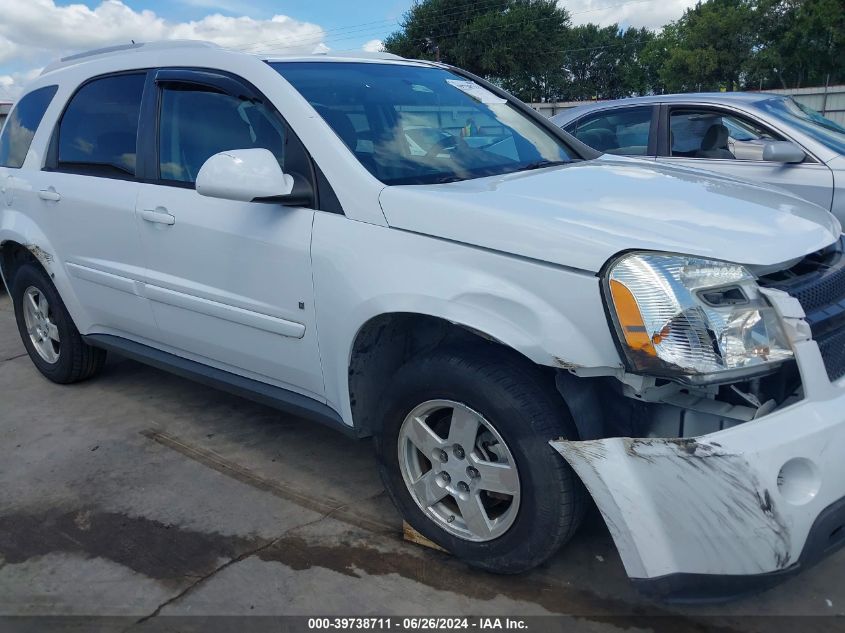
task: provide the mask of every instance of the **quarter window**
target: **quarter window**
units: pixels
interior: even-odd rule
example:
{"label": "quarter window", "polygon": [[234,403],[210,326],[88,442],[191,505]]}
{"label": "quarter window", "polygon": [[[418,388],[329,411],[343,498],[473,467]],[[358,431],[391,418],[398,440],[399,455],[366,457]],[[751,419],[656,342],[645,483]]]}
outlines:
{"label": "quarter window", "polygon": [[578,122],[574,135],[585,144],[599,151],[619,155],[647,155],[652,116],[652,107],[646,106],[605,111],[585,117]]}
{"label": "quarter window", "polygon": [[58,147],[58,169],[94,175],[123,177],[135,175],[136,163],[136,146],[141,102],[145,80],[145,73],[113,76],[97,79],[83,86],[71,100],[62,118],[59,130]]}
{"label": "quarter window", "polygon": [[745,118],[710,110],[672,110],[670,118],[670,152],[673,157],[738,160],[762,161],[764,148],[767,140],[783,140],[778,136]]}
{"label": "quarter window", "polygon": [[0,166],[12,168],[20,168],[23,164],[35,133],[51,101],[57,90],[57,86],[48,86],[33,91],[22,97],[8,118],[0,136]]}
{"label": "quarter window", "polygon": [[260,103],[212,91],[197,90],[195,86],[183,89],[169,87],[162,92],[159,143],[159,171],[161,180],[186,183],[194,183],[201,166],[214,154],[228,150],[262,148],[271,151],[284,170],[285,130],[283,122]]}

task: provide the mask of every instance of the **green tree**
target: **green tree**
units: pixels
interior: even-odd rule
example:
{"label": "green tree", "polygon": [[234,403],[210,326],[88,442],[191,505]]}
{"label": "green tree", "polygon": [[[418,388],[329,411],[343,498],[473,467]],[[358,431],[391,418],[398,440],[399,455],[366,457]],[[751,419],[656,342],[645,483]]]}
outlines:
{"label": "green tree", "polygon": [[746,0],[707,0],[686,11],[679,20],[664,27],[662,34],[667,53],[660,72],[661,81],[669,91],[675,91],[738,89],[744,78],[744,71],[753,55],[755,43],[755,32],[754,15],[751,4]]}
{"label": "green tree", "polygon": [[524,100],[539,100],[548,98],[559,83],[569,24],[569,14],[553,0],[423,0],[414,4],[403,18],[400,30],[386,38],[384,45],[386,51],[409,57],[443,60],[495,81]]}
{"label": "green tree", "polygon": [[553,0],[418,0],[405,15],[400,29],[385,40],[385,50],[405,56],[446,61],[494,81],[526,101],[607,99],[653,93],[803,86],[845,82],[845,0],[703,0],[657,32],[591,24],[571,27],[568,13]]}
{"label": "green tree", "polygon": [[840,0],[758,0],[755,7],[755,23],[757,27],[757,45],[754,56],[749,64],[748,81],[750,87],[770,87],[795,88],[807,85],[823,85],[829,81],[834,82],[845,81],[845,4]]}
{"label": "green tree", "polygon": [[612,99],[641,94],[649,92],[654,81],[655,72],[642,56],[655,35],[646,29],[634,29],[620,30],[617,24],[602,27],[592,24],[586,24],[571,29],[568,40],[568,48],[564,56],[565,83],[559,88],[559,98],[564,100]]}

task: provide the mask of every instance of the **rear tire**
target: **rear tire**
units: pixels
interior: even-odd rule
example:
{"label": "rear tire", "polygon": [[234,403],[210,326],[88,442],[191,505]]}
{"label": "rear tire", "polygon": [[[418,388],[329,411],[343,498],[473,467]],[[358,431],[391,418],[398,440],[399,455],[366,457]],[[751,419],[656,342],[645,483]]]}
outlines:
{"label": "rear tire", "polygon": [[19,268],[10,287],[18,329],[24,345],[32,361],[40,372],[51,381],[62,384],[78,382],[91,377],[101,370],[106,358],[106,351],[85,344],[53,283],[43,269],[32,263],[26,263]]}
{"label": "rear tire", "polygon": [[[420,533],[469,564],[495,573],[518,574],[544,562],[572,537],[584,514],[585,492],[579,478],[547,442],[562,437],[575,438],[573,422],[550,377],[528,361],[505,350],[483,347],[444,349],[410,362],[399,370],[386,392],[382,426],[375,439],[381,477],[395,505],[409,524]],[[479,422],[477,435],[468,435],[463,429],[473,418]],[[476,516],[478,503],[483,507],[483,521]],[[454,441],[462,436],[476,438],[462,443]],[[518,481],[506,469],[514,466]]]}

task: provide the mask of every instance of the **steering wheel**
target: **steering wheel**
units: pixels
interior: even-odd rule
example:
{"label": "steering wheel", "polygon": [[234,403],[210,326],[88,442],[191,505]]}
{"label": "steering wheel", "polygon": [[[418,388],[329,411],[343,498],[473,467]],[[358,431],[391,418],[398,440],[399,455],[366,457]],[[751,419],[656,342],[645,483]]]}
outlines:
{"label": "steering wheel", "polygon": [[465,149],[470,148],[466,142],[461,136],[449,135],[434,143],[426,152],[425,158],[431,158],[437,155],[440,151],[451,148],[456,149]]}

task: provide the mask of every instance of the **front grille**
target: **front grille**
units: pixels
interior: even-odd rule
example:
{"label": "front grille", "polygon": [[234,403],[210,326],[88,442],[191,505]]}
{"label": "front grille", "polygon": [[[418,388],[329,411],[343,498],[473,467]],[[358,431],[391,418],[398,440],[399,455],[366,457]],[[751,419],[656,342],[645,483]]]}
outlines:
{"label": "front grille", "polygon": [[829,379],[833,381],[845,375],[845,238],[841,238],[839,242],[819,252],[810,255],[788,270],[761,277],[759,281],[761,285],[782,290],[796,298],[802,306],[815,340],[819,347]]}
{"label": "front grille", "polygon": [[831,381],[835,381],[845,375],[845,327],[828,335],[817,341],[825,366],[828,376]]}
{"label": "front grille", "polygon": [[811,315],[831,305],[837,304],[845,298],[845,265],[818,277],[814,282],[802,287],[798,287],[791,293],[801,304],[806,314]]}

